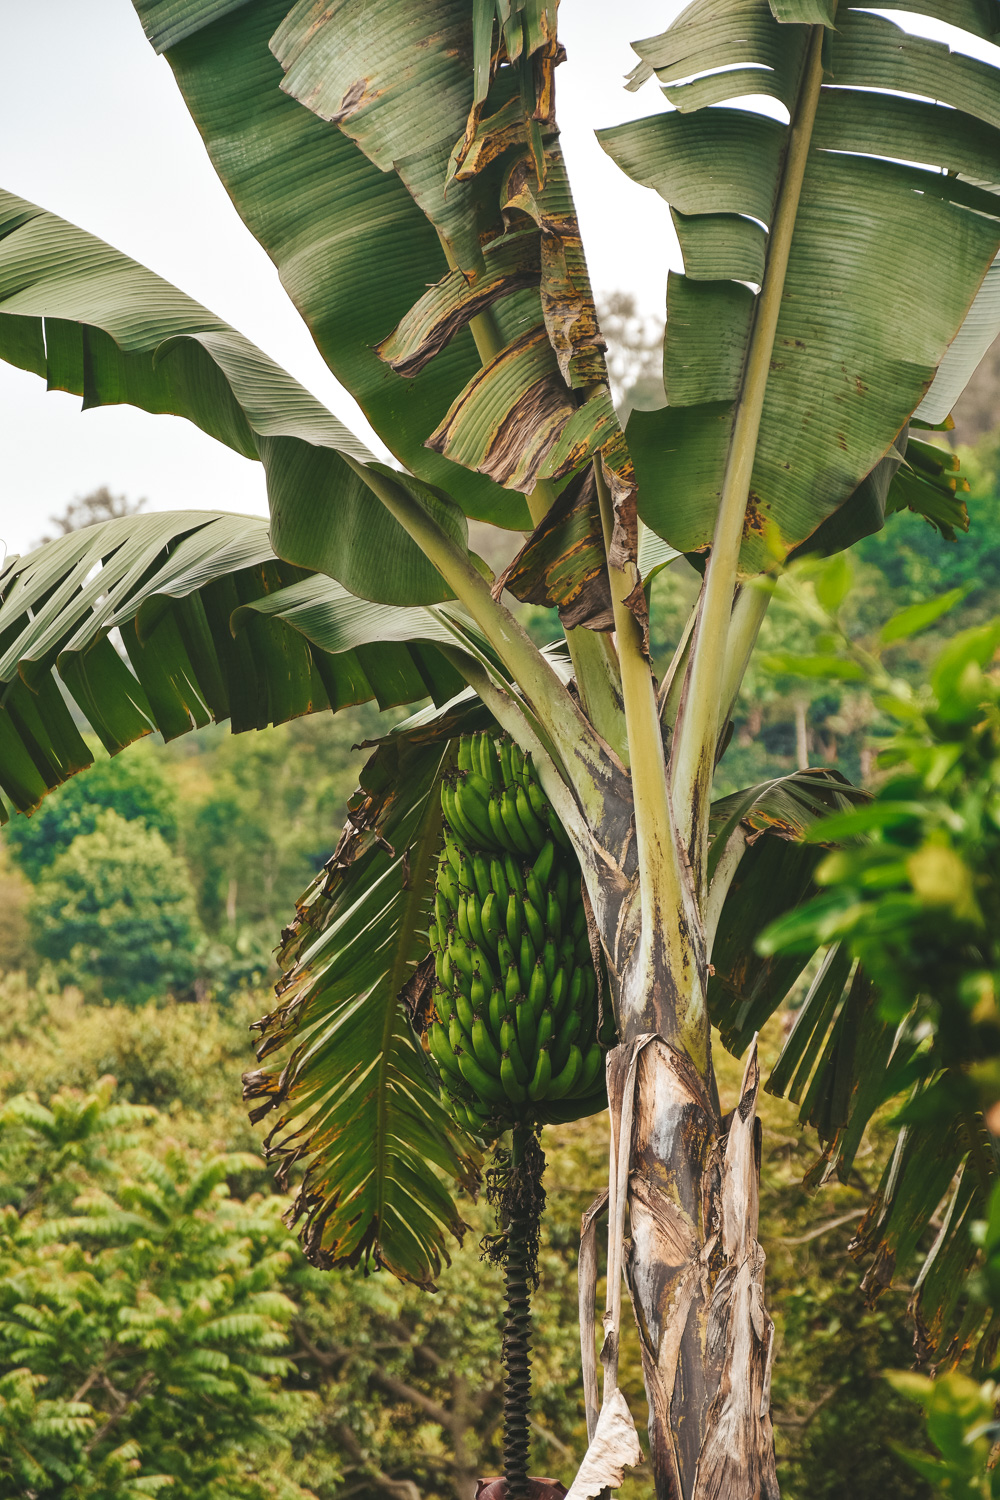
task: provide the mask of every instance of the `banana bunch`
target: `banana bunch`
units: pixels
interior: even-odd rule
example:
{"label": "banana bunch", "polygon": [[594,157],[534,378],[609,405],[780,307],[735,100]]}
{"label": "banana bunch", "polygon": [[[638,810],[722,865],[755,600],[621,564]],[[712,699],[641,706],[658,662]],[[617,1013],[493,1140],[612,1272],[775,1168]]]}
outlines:
{"label": "banana bunch", "polygon": [[598,1042],[597,981],[590,948],[578,863],[524,756],[512,741],[481,734],[460,739],[456,774],[441,785],[446,839],[439,860],[429,938],[436,965],[435,1015],[427,1031],[427,1046],[458,1117],[479,1136],[520,1121],[570,1120],[593,1112],[605,1103],[603,1052]]}

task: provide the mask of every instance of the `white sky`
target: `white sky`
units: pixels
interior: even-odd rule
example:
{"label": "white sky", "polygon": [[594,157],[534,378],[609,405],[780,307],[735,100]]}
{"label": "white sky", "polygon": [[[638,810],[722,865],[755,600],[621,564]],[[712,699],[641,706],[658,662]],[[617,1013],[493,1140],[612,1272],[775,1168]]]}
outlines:
{"label": "white sky", "polygon": [[[152,54],[129,0],[0,0],[0,50],[8,61],[0,104],[0,185],[75,222],[143,262],[229,321],[285,366],[374,447],[378,446],[351,398],[330,375],[282,288],[271,263],[238,218],[212,168],[164,60]],[[203,507],[267,513],[260,465],[246,461],[181,420],[115,407],[81,412],[78,397],[45,391],[42,380],[0,364],[0,538],[12,551],[24,551],[43,533],[49,514],[100,485],[148,500],[154,509]],[[559,116],[596,288],[632,290],[644,311],[662,313],[668,265],[680,264],[666,206],[656,195],[631,183],[595,144],[593,128],[655,111],[661,100],[654,81],[635,96],[623,91],[623,77],[635,60],[627,41],[659,32],[681,8],[680,0],[617,0],[609,27],[607,0],[563,0],[560,21],[569,61],[558,70]]]}
{"label": "white sky", "polygon": [[[330,375],[279,283],[275,269],[240,221],[212,169],[164,60],[153,56],[129,0],[0,0],[0,49],[7,62],[0,102],[0,185],[83,226],[154,269],[233,324],[287,368],[378,451],[377,443],[350,397]],[[0,364],[0,541],[21,552],[38,540],[51,513],[102,484],[162,509],[195,507],[267,512],[261,466],[244,460],[183,421],[118,407],[81,412],[79,398],[45,391],[41,380]],[[592,131],[664,107],[654,79],[637,94],[625,93],[622,80],[636,59],[627,42],[662,31],[682,8],[682,0],[562,0],[559,29],[569,55],[557,76],[559,118],[593,280],[597,291],[630,290],[644,313],[663,314],[667,271],[681,264],[666,206],[657,195],[630,182],[598,147]],[[961,34],[932,22],[919,29],[954,43]],[[975,48],[999,60],[997,48]]]}

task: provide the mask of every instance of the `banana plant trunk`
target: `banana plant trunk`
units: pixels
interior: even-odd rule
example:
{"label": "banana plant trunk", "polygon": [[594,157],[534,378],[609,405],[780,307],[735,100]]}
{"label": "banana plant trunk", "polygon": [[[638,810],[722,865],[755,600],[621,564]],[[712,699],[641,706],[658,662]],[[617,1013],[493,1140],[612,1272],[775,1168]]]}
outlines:
{"label": "banana plant trunk", "polygon": [[691,1049],[677,1021],[684,989],[697,965],[687,965],[678,977],[664,958],[637,976],[638,962],[624,966],[619,998],[623,1040],[607,1058],[614,1159],[623,1127],[630,1132],[626,1191],[629,1231],[622,1263],[639,1332],[649,1416],[649,1452],[658,1500],[778,1500],[769,1400],[773,1326],[764,1304],[764,1254],[757,1240],[760,1134],[756,1112],[759,1072],[755,1047],[751,1050],[736,1108],[722,1116],[711,1061],[709,1030],[702,992],[700,1045]]}

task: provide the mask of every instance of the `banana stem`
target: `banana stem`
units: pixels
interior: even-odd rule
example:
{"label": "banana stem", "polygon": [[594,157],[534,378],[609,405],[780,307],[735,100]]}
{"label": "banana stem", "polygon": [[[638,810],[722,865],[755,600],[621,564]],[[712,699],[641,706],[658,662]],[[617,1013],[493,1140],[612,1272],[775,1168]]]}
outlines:
{"label": "banana stem", "polygon": [[560,679],[510,611],[493,599],[489,586],[474,565],[468,553],[458,546],[423,506],[400,486],[345,454],[345,459],[419,546],[487,637],[553,741],[579,792],[604,783],[607,774],[602,748],[594,729]]}
{"label": "banana stem", "polygon": [[[503,1335],[502,1354],[505,1374],[503,1451],[506,1500],[529,1500],[530,1488],[528,1477],[531,1370],[530,1366],[531,1324],[529,1270],[530,1243],[537,1234],[537,1226],[524,1195],[514,1192],[507,1225],[507,1254],[505,1270],[506,1320]],[[523,1124],[514,1127],[512,1134],[511,1174],[513,1182],[528,1164],[527,1149],[533,1138],[532,1126]]]}
{"label": "banana stem", "polygon": [[752,475],[776,330],[782,301],[792,239],[822,83],[824,26],[813,26],[801,86],[789,130],[787,152],[770,235],[768,255],[735,416],[705,586],[701,596],[693,650],[683,708],[676,729],[671,760],[671,791],[683,839],[688,850],[700,897],[704,895],[707,859],[709,794],[714,767],[732,607]]}

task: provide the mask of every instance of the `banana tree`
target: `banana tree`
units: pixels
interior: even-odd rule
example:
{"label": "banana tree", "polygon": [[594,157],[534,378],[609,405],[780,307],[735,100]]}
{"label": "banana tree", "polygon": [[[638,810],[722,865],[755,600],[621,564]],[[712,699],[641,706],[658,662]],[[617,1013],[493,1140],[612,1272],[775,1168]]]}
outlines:
{"label": "banana tree", "polygon": [[[1000,79],[995,68],[837,0],[695,0],[663,34],[638,43],[634,87],[656,74],[668,106],[599,137],[623,171],[668,201],[686,269],[669,275],[664,407],[617,417],[556,122],[557,0],[136,0],[149,41],[166,57],[219,176],[335,373],[396,459],[380,464],[329,412],[236,331],[126,256],[27,201],[0,195],[0,356],[93,406],[121,402],[183,416],[265,469],[271,519],[183,513],[116,519],[9,562],[0,581],[0,788],[22,813],[90,761],[81,715],[112,754],[154,729],[169,737],[226,717],[236,732],[363,701],[425,705],[373,751],[339,846],[281,938],[282,981],[247,1088],[258,1118],[276,1112],[269,1149],[299,1175],[295,1212],[307,1253],[319,1265],[370,1263],[430,1285],[463,1225],[453,1194],[476,1186],[478,1148],[447,1108],[408,1019],[424,958],[442,785],[460,734],[484,728],[510,737],[527,756],[579,860],[619,1038],[606,1057],[612,1133],[604,1395],[597,1415],[592,1305],[583,1311],[590,1444],[573,1494],[596,1495],[638,1457],[634,1428],[616,1385],[622,1270],[639,1324],[657,1496],[679,1500],[777,1495],[768,1403],[771,1339],[756,1226],[755,1033],[803,972],[807,956],[757,956],[753,940],[771,919],[810,896],[819,847],[799,841],[808,825],[857,796],[834,772],[802,772],[712,804],[713,775],[770,593],[754,581],[789,556],[835,554],[906,506],[945,528],[968,524],[935,449],[909,436],[911,426],[939,426],[1000,324],[993,263],[1000,247]],[[837,953],[827,956],[770,1087],[802,1097],[835,1169],[847,1171],[893,1055],[870,988]],[[672,660],[653,662],[647,633],[650,581],[683,553],[704,576],[700,595]],[[897,0],[988,40],[1000,30],[995,0]],[[498,578],[469,547],[469,519],[529,535]],[[725,1112],[713,1077],[712,1023],[733,1052],[750,1050],[741,1097]],[[509,596],[558,609],[563,640],[539,651],[508,606]],[[748,94],[772,96],[781,119],[731,104]],[[580,1260],[593,1264],[593,1217]]]}

